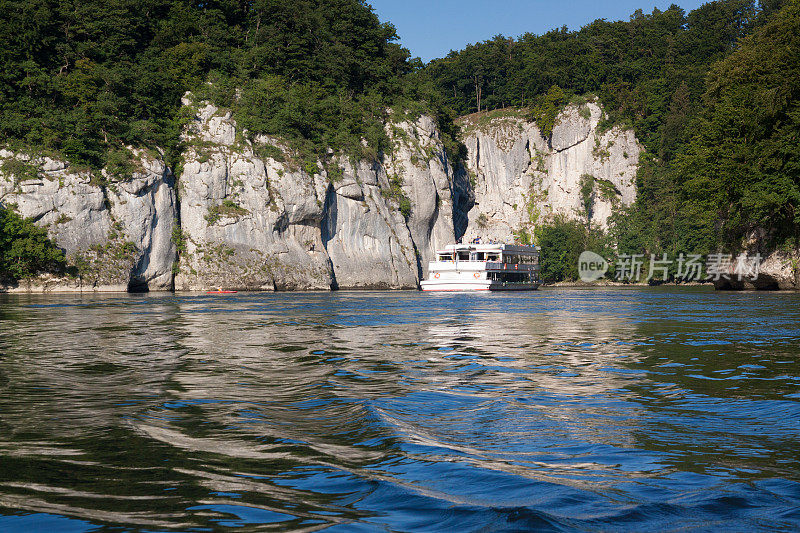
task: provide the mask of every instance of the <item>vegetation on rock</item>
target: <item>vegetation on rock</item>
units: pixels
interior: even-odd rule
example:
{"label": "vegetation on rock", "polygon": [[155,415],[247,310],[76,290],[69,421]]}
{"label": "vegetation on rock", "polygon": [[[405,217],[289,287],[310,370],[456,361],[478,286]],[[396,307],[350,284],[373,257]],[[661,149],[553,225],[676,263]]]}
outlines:
{"label": "vegetation on rock", "polygon": [[220,204],[212,206],[205,218],[209,225],[212,225],[218,222],[222,217],[232,218],[236,218],[249,214],[248,210],[240,206],[230,199],[224,199]]}
{"label": "vegetation on rock", "polygon": [[46,229],[38,227],[29,219],[25,219],[8,206],[4,207],[0,206],[0,281],[16,281],[22,279],[29,278],[41,273],[64,273],[66,263],[64,254],[48,237]]}

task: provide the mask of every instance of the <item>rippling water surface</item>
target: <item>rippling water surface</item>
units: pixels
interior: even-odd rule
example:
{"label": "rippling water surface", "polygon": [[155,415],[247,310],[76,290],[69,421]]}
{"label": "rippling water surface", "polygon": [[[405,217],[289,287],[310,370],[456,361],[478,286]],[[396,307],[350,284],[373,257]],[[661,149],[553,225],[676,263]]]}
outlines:
{"label": "rippling water surface", "polygon": [[737,530],[794,530],[800,528],[800,295],[780,293],[730,294],[688,289],[547,289],[525,294],[321,293],[206,295],[0,296],[0,530],[38,531],[293,530],[314,531]]}

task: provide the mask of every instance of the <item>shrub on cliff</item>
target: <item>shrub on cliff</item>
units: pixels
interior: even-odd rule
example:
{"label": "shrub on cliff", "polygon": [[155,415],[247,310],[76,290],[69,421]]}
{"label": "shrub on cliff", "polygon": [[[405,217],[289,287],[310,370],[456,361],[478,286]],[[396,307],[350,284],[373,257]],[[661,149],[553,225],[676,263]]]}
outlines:
{"label": "shrub on cliff", "polygon": [[558,115],[564,108],[568,102],[568,97],[560,87],[556,86],[552,86],[546,93],[537,98],[537,102],[533,109],[533,117],[542,134],[546,138],[550,138],[556,123],[556,119]]}
{"label": "shrub on cliff", "polygon": [[26,219],[17,214],[13,209],[6,207],[0,207],[0,279],[11,281],[27,278],[46,272],[64,272],[66,265],[64,253],[48,237],[47,231],[34,225],[30,219]]}

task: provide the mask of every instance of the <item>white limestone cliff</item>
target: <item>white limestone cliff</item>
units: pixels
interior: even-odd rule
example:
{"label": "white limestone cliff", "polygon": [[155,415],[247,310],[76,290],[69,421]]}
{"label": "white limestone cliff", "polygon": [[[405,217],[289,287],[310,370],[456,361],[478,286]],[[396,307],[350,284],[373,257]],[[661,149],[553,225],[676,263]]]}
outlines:
{"label": "white limestone cliff", "polygon": [[256,290],[291,289],[328,289],[332,281],[329,259],[324,249],[319,230],[326,185],[322,178],[298,172],[286,172],[283,165],[271,158],[257,156],[251,143],[237,139],[235,125],[229,113],[210,105],[202,105],[185,135],[188,147],[184,154],[185,161],[177,185],[180,207],[182,243],[175,284],[177,290],[198,290],[220,286],[228,288]]}
{"label": "white limestone cliff", "polygon": [[322,228],[323,238],[333,266],[337,288],[415,288],[419,282],[417,261],[414,251],[414,244],[402,213],[385,195],[391,188],[385,169],[380,165],[361,162],[354,168],[347,162],[343,162],[343,175],[340,181],[332,183],[325,204],[325,219]]}
{"label": "white limestone cliff", "polygon": [[461,206],[455,206],[454,195],[457,179],[452,170],[442,143],[440,133],[433,119],[424,115],[415,121],[402,121],[388,126],[387,131],[394,144],[394,150],[386,159],[384,165],[388,173],[396,177],[402,184],[402,192],[409,200],[412,207],[407,222],[420,262],[423,276],[427,274],[427,264],[434,256],[437,248],[455,241],[454,210]]}
{"label": "white limestone cliff", "polygon": [[[436,249],[464,236],[509,240],[555,213],[574,218],[590,216],[593,223],[604,228],[614,205],[629,205],[635,197],[634,173],[641,148],[631,132],[616,128],[598,132],[602,112],[594,102],[567,108],[559,118],[550,139],[543,138],[536,126],[517,111],[465,117],[466,169],[452,170],[435,122],[429,117],[397,117],[385,127],[392,147],[373,161],[336,157],[315,166],[294,160],[289,149],[277,139],[262,136],[250,141],[229,112],[205,102],[194,103],[188,94],[183,103],[193,117],[184,133],[183,161],[177,180],[159,158],[133,149],[134,170],[127,176],[76,170],[57,160],[0,151],[0,160],[21,161],[24,165],[0,165],[0,200],[46,228],[74,265],[72,277],[51,281],[45,290],[204,290],[217,287],[245,290],[278,290],[348,288],[417,288]],[[17,289],[42,291],[42,280]],[[36,169],[18,177],[8,169]],[[588,193],[591,203],[588,215],[582,199]]]}
{"label": "white limestone cliff", "polygon": [[[605,132],[598,129],[603,112],[595,102],[590,101],[584,104],[568,106],[557,118],[550,139],[545,139],[535,124],[526,118],[521,111],[503,111],[464,117],[461,121],[468,153],[466,167],[474,192],[474,206],[468,213],[468,225],[464,238],[468,240],[478,236],[503,241],[511,239],[521,230],[529,231],[552,215],[561,215],[572,219],[587,220],[604,229],[615,205],[628,206],[635,200],[636,192],[634,180],[641,148],[632,131],[615,126]],[[583,202],[585,192],[589,201],[588,212]]]}
{"label": "white limestone cliff", "polygon": [[188,147],[178,186],[180,201],[180,219],[185,247],[180,256],[176,286],[180,291],[218,287],[259,290],[350,288],[417,288],[424,266],[436,247],[453,241],[451,186],[452,175],[434,122],[426,117],[387,125],[387,131],[396,148],[377,162],[353,161],[343,157],[334,158],[325,170],[320,163],[314,172],[292,161],[291,153],[277,141],[263,136],[250,143],[228,112],[207,103],[200,104],[185,136]]}
{"label": "white limestone cliff", "polygon": [[171,237],[176,212],[171,172],[159,159],[142,151],[132,150],[135,165],[131,175],[121,179],[104,171],[99,175],[86,170],[77,170],[60,161],[45,156],[35,157],[0,149],[0,202],[5,206],[14,206],[21,216],[31,217],[37,225],[45,227],[58,246],[64,250],[68,259],[74,266],[70,276],[54,279],[32,281],[9,289],[32,290],[115,291],[138,290],[172,290],[172,270],[175,257],[175,247]]}

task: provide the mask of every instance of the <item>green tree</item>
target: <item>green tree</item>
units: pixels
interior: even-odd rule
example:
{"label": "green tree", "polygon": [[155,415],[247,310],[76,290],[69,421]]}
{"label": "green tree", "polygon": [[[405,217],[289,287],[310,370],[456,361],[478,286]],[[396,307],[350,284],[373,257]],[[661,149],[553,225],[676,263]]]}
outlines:
{"label": "green tree", "polygon": [[100,167],[107,163],[108,154],[128,145],[166,148],[169,164],[179,158],[181,128],[186,119],[180,113],[182,95],[189,90],[220,105],[235,108],[236,115],[255,132],[284,136],[299,151],[325,155],[328,148],[357,153],[363,137],[370,144],[370,153],[378,153],[386,139],[380,134],[387,108],[408,100],[407,95],[426,98],[433,115],[443,115],[434,108],[433,92],[414,84],[409,53],[397,43],[396,29],[389,23],[382,23],[363,0],[257,0],[253,2],[168,0],[153,2],[149,0],[0,0],[0,136],[18,147],[58,151],[72,161]]}
{"label": "green tree", "polygon": [[65,265],[64,253],[49,239],[46,230],[35,226],[30,219],[24,219],[8,207],[0,207],[0,277],[9,280],[17,280],[31,277],[44,272],[63,272]]}
{"label": "green tree", "polygon": [[578,258],[583,251],[590,250],[607,257],[611,256],[611,248],[604,234],[597,229],[577,221],[558,216],[536,227],[534,231],[535,240],[540,249],[540,278],[545,282],[573,281],[578,279]]}
{"label": "green tree", "polygon": [[682,185],[682,209],[695,220],[696,231],[706,234],[709,241],[718,246],[731,245],[735,247],[751,230],[764,229],[773,238],[773,245],[800,237],[800,95],[800,2],[794,1],[770,17],[765,25],[743,40],[735,52],[713,66],[709,75],[704,108],[692,125],[694,133],[684,152],[678,156],[677,168],[684,181]]}
{"label": "green tree", "polygon": [[533,117],[543,136],[548,139],[552,134],[553,129],[556,124],[556,118],[569,101],[564,91],[556,85],[550,88],[546,94],[542,95],[533,110]]}

